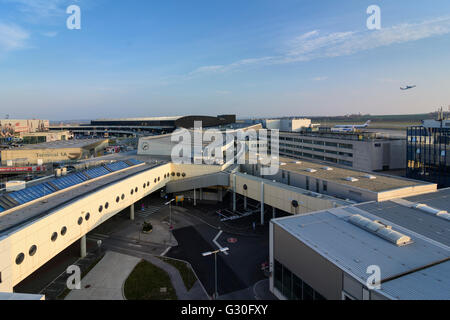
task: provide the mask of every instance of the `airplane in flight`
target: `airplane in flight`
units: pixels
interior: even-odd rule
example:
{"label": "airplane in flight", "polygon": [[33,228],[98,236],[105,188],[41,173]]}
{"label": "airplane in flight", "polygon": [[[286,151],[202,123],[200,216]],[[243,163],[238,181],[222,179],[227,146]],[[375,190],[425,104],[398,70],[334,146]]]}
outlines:
{"label": "airplane in flight", "polygon": [[352,124],[348,125],[337,125],[330,130],[333,132],[352,132],[356,130],[354,129],[360,129],[367,128],[371,122],[371,120],[368,120],[367,122],[361,125],[356,125]]}
{"label": "airplane in flight", "polygon": [[412,89],[416,87],[416,85],[412,85],[414,86],[407,86],[404,88],[400,87],[400,90],[404,90],[402,91]]}

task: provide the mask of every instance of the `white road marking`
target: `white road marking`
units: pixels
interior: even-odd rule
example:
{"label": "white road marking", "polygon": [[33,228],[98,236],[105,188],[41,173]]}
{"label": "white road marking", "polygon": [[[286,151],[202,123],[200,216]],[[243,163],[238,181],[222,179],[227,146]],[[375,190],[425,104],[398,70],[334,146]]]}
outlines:
{"label": "white road marking", "polygon": [[168,247],[167,248],[161,255],[161,256],[165,256],[167,253],[171,248],[170,246]]}
{"label": "white road marking", "polygon": [[[224,248],[221,246],[220,245],[217,241],[217,240],[223,232],[221,229],[219,232],[213,240],[213,243],[220,249]],[[228,255],[228,252],[226,251],[224,252],[222,252],[226,255]]]}
{"label": "white road marking", "polygon": [[142,245],[135,244],[129,243],[128,244],[129,246],[138,247],[142,247]]}

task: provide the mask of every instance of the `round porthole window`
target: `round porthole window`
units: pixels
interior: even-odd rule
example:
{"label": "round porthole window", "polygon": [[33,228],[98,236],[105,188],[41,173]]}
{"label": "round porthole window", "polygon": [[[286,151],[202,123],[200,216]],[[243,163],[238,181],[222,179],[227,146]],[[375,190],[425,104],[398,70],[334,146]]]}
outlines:
{"label": "round porthole window", "polygon": [[98,211],[101,213],[103,210],[103,206],[101,205],[100,204]]}
{"label": "round porthole window", "polygon": [[182,177],[186,177],[186,173],[182,173]]}
{"label": "round porthole window", "polygon": [[124,200],[125,199],[125,195],[123,194],[122,193],[121,199]]}
{"label": "round porthole window", "polygon": [[157,183],[157,179],[155,177],[154,182],[155,183]]}
{"label": "round porthole window", "polygon": [[79,226],[80,225],[81,225],[83,221],[83,218],[81,217],[80,216],[77,222]]}
{"label": "round porthole window", "polygon": [[25,255],[23,253],[19,253],[17,256],[15,261],[17,265],[20,265],[24,260],[25,259]]}
{"label": "round porthole window", "polygon": [[64,236],[67,232],[67,227],[63,226],[65,227],[62,227],[61,231],[61,235]]}
{"label": "round porthole window", "polygon": [[30,256],[34,256],[37,251],[37,247],[36,245],[32,245],[29,250],[29,254]]}
{"label": "round porthole window", "polygon": [[108,209],[109,207],[109,202],[106,202],[104,207],[106,208],[104,209]]}
{"label": "round porthole window", "polygon": [[138,187],[136,187],[135,190],[136,194],[138,191]]}
{"label": "round porthole window", "polygon": [[243,186],[244,191],[245,190],[249,189],[248,188],[248,187],[245,183]]}
{"label": "round porthole window", "polygon": [[144,190],[146,187],[146,183],[144,183],[143,186]]}
{"label": "round porthole window", "polygon": [[178,177],[182,176],[181,175],[178,171],[177,176]]}
{"label": "round porthole window", "polygon": [[87,222],[90,218],[90,213],[86,213],[85,218],[85,219]]}
{"label": "round porthole window", "polygon": [[175,172],[172,172],[171,175],[174,176],[175,176]]}
{"label": "round porthole window", "polygon": [[158,177],[158,181],[160,181],[160,177]]}
{"label": "round porthole window", "polygon": [[148,180],[147,184],[147,188],[150,184],[150,183]]}
{"label": "round porthole window", "polygon": [[298,203],[296,200],[292,200],[292,206],[295,208],[297,208],[299,204]]}
{"label": "round porthole window", "polygon": [[55,232],[54,232],[51,237],[51,241],[54,242],[57,240],[58,234]]}
{"label": "round porthole window", "polygon": [[164,180],[166,178],[166,174],[164,174]]}
{"label": "round porthole window", "polygon": [[134,194],[134,190],[132,189],[131,188],[130,194],[133,195]]}
{"label": "round porthole window", "polygon": [[120,197],[118,195],[116,198],[116,202],[117,204],[120,200]]}

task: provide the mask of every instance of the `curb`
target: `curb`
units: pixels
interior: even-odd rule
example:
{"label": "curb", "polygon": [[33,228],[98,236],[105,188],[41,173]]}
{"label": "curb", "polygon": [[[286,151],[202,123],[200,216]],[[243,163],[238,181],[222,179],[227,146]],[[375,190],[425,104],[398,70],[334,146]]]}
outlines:
{"label": "curb", "polygon": [[186,264],[191,270],[194,274],[196,278],[199,283],[205,294],[208,298],[209,300],[213,300],[212,299],[207,292],[204,286],[200,280],[197,274],[191,264],[187,261],[179,259],[169,257],[161,255],[159,256],[153,255],[156,257],[161,257],[165,258],[182,262]]}

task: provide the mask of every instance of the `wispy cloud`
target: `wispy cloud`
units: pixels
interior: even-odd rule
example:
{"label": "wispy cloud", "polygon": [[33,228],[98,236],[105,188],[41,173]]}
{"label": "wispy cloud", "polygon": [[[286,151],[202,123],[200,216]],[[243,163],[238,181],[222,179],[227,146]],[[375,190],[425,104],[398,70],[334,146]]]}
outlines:
{"label": "wispy cloud", "polygon": [[313,81],[324,81],[328,79],[328,77],[326,76],[321,76],[313,78]]}
{"label": "wispy cloud", "polygon": [[42,35],[46,37],[52,38],[57,36],[58,34],[58,32],[54,31],[50,31],[48,32],[43,32]]}
{"label": "wispy cloud", "polygon": [[17,4],[17,9],[21,12],[25,14],[30,18],[36,19],[48,18],[61,15],[65,13],[65,9],[64,5],[68,5],[68,0],[1,0],[4,2],[9,3],[13,3]]}
{"label": "wispy cloud", "polygon": [[224,65],[218,65],[204,66],[197,69],[189,73],[189,76],[193,76],[212,73],[220,73],[227,72],[240,69],[249,66],[268,64],[272,64],[274,57],[264,57],[262,58],[258,58],[246,59],[240,60],[230,64]]}
{"label": "wispy cloud", "polygon": [[27,41],[30,35],[27,31],[17,25],[11,24],[0,23],[0,53],[3,53],[12,51],[22,49],[27,47]]}
{"label": "wispy cloud", "polygon": [[190,73],[188,76],[225,72],[258,66],[304,62],[324,58],[330,58],[350,55],[382,47],[410,42],[437,36],[450,34],[450,17],[441,17],[435,19],[427,20],[417,23],[409,23],[401,24],[375,31],[363,30],[365,31],[353,31],[329,33],[323,33],[318,30],[314,30],[298,36],[289,41],[285,49],[283,54],[279,55],[239,60],[230,64],[223,65],[205,66],[199,68]]}

